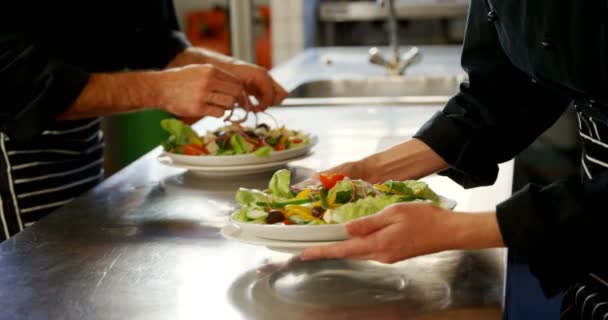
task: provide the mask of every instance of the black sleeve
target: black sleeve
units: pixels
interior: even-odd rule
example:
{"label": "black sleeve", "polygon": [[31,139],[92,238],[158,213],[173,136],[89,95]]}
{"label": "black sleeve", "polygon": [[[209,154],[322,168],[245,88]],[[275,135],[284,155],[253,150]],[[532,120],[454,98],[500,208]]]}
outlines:
{"label": "black sleeve", "polygon": [[494,26],[487,18],[488,11],[482,0],[473,0],[470,6],[462,57],[462,66],[467,73],[469,80],[461,85],[459,94],[452,98],[443,110],[439,112],[416,133],[415,137],[423,141],[451,165],[451,169],[441,173],[448,176],[466,188],[492,184],[496,178],[498,170],[497,164],[510,160],[530,144],[559,118],[569,103],[569,99],[534,82],[531,77],[513,66],[503,51]]}
{"label": "black sleeve", "polygon": [[83,70],[71,65],[52,59],[23,33],[2,28],[0,32],[0,130],[13,140],[26,141],[36,136],[46,129],[51,119],[55,119],[67,109],[74,101],[88,82],[89,74]]}
{"label": "black sleeve", "polygon": [[606,235],[605,230],[608,225],[608,216],[605,211],[605,204],[608,197],[608,171],[582,183],[576,178],[560,181],[545,187],[530,185],[515,194],[508,200],[498,205],[497,212],[500,229],[505,243],[514,256],[528,263],[531,271],[537,278],[546,295],[552,296],[562,291],[588,273],[607,270],[608,264],[605,257]]}
{"label": "black sleeve", "polygon": [[[416,136],[427,144],[453,167],[444,173],[465,187],[472,187],[494,183],[498,171],[497,164],[509,160],[519,153],[560,116],[570,99],[534,83],[530,77],[513,66],[503,52],[494,27],[486,18],[488,10],[481,0],[473,0],[471,4],[462,59],[462,64],[469,76],[470,82],[462,85],[460,93],[448,102],[446,107],[423,126]],[[523,261],[528,263],[531,271],[537,278],[547,296],[553,296],[574,282],[581,276],[595,270],[607,270],[604,255],[606,241],[604,228],[608,225],[608,216],[604,211],[605,201],[608,197],[608,172],[583,183],[577,178],[557,182],[545,187],[529,185],[497,206],[497,217],[503,239],[510,252]]]}
{"label": "black sleeve", "polygon": [[130,68],[143,69],[151,68],[160,69],[164,67],[179,53],[191,46],[185,35],[180,29],[176,17],[173,1],[169,0],[145,2],[136,18],[138,25],[130,53]]}

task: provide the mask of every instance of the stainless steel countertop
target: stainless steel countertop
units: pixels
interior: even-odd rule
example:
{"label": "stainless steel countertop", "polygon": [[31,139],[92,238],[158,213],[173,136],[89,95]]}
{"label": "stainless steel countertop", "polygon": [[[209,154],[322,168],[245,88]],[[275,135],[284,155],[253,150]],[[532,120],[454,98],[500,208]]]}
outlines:
{"label": "stainless steel countertop", "polygon": [[[450,251],[416,258],[390,265],[342,260],[287,263],[291,255],[223,239],[218,232],[235,206],[233,195],[238,187],[263,188],[271,174],[265,173],[247,177],[222,179],[200,178],[182,170],[163,166],[156,159],[161,149],[155,149],[94,189],[28,229],[0,245],[0,319],[370,319],[500,319],[503,293],[504,250]],[[358,158],[393,145],[412,135],[421,124],[441,106],[368,105],[319,108],[309,106],[276,108],[272,114],[281,122],[293,128],[304,128],[318,135],[320,140],[311,157],[291,163],[296,179],[303,179],[315,170]],[[488,210],[510,195],[512,163],[501,164],[498,183],[491,187],[465,190],[444,177],[432,176],[426,179],[439,193],[458,200],[457,210]],[[222,124],[217,119],[204,119],[195,126],[199,130],[212,129]]]}

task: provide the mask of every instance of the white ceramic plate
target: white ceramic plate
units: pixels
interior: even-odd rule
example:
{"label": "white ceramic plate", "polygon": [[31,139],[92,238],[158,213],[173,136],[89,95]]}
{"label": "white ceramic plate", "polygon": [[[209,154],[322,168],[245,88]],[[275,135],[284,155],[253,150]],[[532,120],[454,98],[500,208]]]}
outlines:
{"label": "white ceramic plate", "polygon": [[254,154],[217,156],[206,156],[208,155],[198,156],[186,155],[164,152],[163,155],[169,157],[175,163],[180,163],[186,165],[205,167],[217,166],[219,167],[264,164],[280,161],[293,158],[307,154],[318,141],[318,137],[314,135],[311,135],[311,142],[309,145],[303,146],[297,148],[280,151],[272,151],[268,157],[259,157]]}
{"label": "white ceramic plate", "polygon": [[224,238],[238,241],[252,245],[264,246],[272,250],[282,252],[296,254],[300,253],[305,248],[335,243],[335,241],[287,241],[267,239],[254,236],[244,231],[234,224],[228,224],[220,230],[220,233]]}
{"label": "white ceramic plate", "polygon": [[290,162],[296,161],[307,157],[311,155],[311,153],[307,153],[296,157],[270,162],[246,165],[220,166],[201,166],[191,165],[175,162],[169,157],[165,156],[164,154],[158,157],[159,162],[165,165],[182,169],[186,169],[195,175],[207,177],[232,177],[271,171],[275,171],[286,166]]}
{"label": "white ceramic plate", "polygon": [[[348,239],[344,224],[311,225],[313,226],[303,225],[263,224],[258,224],[238,221],[233,219],[231,214],[230,222],[238,227],[248,234],[260,238],[285,241],[298,241],[302,242],[309,241],[336,241]],[[457,201],[440,196],[441,202],[444,207],[451,210],[456,206]]]}

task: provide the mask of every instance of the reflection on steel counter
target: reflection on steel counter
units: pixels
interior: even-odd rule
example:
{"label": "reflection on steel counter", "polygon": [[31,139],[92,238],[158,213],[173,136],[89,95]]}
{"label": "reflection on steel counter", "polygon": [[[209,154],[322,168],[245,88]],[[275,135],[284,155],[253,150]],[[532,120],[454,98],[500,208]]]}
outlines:
{"label": "reflection on steel counter", "polygon": [[372,318],[380,320],[439,316],[447,309],[452,310],[447,315],[457,316],[460,309],[462,316],[484,315],[483,319],[500,319],[500,305],[502,301],[502,286],[494,284],[494,279],[503,273],[503,266],[499,257],[502,253],[494,251],[479,251],[471,252],[451,251],[412,259],[391,265],[369,261],[337,260],[300,261],[296,259],[269,262],[258,269],[246,271],[231,286],[228,294],[233,304],[249,317],[257,319],[368,319]]}

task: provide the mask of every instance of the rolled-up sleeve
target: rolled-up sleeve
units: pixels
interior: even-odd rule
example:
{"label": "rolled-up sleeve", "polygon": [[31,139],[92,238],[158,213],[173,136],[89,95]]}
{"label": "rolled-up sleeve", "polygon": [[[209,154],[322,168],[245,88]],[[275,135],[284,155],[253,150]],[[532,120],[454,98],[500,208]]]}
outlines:
{"label": "rolled-up sleeve", "polygon": [[468,75],[468,81],[462,84],[459,93],[451,99],[443,110],[439,112],[416,133],[415,137],[423,141],[451,165],[451,169],[441,173],[450,177],[466,188],[492,184],[495,180],[498,170],[498,164],[510,160],[534,141],[534,139],[555,122],[569,104],[569,99],[560,94],[533,82],[531,77],[513,66],[502,50],[495,28],[486,16],[488,10],[481,1],[473,0],[470,7],[461,62],[464,70]]}
{"label": "rolled-up sleeve", "polygon": [[14,140],[21,141],[26,141],[38,135],[74,102],[88,82],[89,74],[85,71],[77,67],[49,57],[34,42],[28,41],[28,36],[20,32],[0,31],[0,102],[2,106],[0,110],[0,130]]}

